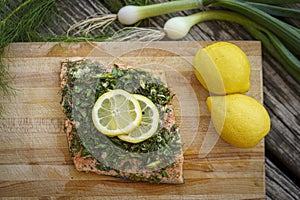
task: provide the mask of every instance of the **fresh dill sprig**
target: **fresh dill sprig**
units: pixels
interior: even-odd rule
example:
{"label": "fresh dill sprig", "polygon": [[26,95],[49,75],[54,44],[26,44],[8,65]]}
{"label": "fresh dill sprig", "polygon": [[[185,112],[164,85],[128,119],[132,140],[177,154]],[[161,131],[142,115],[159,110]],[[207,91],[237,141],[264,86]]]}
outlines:
{"label": "fresh dill sprig", "polygon": [[48,21],[51,14],[55,13],[56,9],[56,0],[28,0],[14,8],[15,9],[11,11],[8,7],[4,6],[2,7],[1,12],[4,13],[4,17],[0,23],[0,49],[4,48],[8,43],[13,42],[29,42],[34,40],[38,35],[38,29]]}
{"label": "fresh dill sprig", "polygon": [[[38,38],[42,38],[37,30],[48,21],[51,14],[55,13],[56,9],[56,0],[27,0],[22,3],[18,1],[16,3],[10,2],[5,1],[7,0],[1,0],[0,3],[0,44],[0,96],[2,97],[14,95],[15,91],[11,84],[14,78],[9,74],[8,67],[3,63],[4,49],[9,43],[14,42],[26,42],[33,41]],[[1,115],[2,105],[0,105],[0,117]]]}

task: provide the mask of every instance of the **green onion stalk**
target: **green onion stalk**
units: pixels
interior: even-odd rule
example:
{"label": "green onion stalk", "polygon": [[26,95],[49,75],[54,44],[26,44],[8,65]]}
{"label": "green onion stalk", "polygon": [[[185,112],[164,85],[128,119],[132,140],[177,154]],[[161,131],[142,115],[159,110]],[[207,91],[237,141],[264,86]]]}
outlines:
{"label": "green onion stalk", "polygon": [[247,4],[251,6],[255,7],[260,10],[273,16],[284,17],[299,19],[300,19],[300,10],[298,10],[290,8],[276,6],[262,3],[248,2],[244,2]]}
{"label": "green onion stalk", "polygon": [[243,15],[247,16],[251,19],[255,21],[279,37],[288,48],[295,54],[299,54],[300,38],[299,29],[294,28],[290,28],[290,25],[264,12],[257,8],[245,3],[241,1],[233,0],[212,0],[209,6],[221,6],[232,10]]}

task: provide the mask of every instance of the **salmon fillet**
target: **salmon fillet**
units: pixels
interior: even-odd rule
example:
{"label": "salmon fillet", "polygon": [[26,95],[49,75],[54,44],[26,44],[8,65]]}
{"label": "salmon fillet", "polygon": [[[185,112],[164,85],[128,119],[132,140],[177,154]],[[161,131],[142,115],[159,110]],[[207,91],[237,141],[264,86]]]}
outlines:
{"label": "salmon fillet", "polygon": [[[77,170],[85,172],[93,172],[100,175],[106,175],[118,177],[135,181],[145,181],[155,183],[168,183],[179,184],[184,182],[183,175],[183,157],[182,146],[178,127],[176,123],[172,102],[173,95],[159,77],[155,77],[148,72],[130,68],[129,66],[117,64],[110,66],[84,59],[80,59],[75,61],[67,61],[62,63],[61,72],[60,76],[61,80],[62,97],[61,102],[62,108],[66,116],[65,127],[64,129],[67,136],[70,154]],[[145,141],[137,144],[133,144],[122,141],[116,137],[108,137],[97,131],[93,125],[91,118],[91,111],[94,103],[100,95],[112,89],[123,89],[129,92],[144,95],[151,99],[157,106],[160,112],[160,124],[156,134]]]}

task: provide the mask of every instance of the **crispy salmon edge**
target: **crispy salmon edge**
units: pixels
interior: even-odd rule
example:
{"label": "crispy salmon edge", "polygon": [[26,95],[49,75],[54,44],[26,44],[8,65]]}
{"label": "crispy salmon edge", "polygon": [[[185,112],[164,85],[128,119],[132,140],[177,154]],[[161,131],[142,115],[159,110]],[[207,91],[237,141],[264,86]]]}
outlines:
{"label": "crispy salmon edge", "polygon": [[[82,172],[87,172],[85,173],[91,172],[95,173],[99,175],[105,175],[112,176],[125,179],[129,179],[131,173],[125,172],[121,172],[117,173],[114,169],[107,171],[102,170],[95,168],[98,162],[96,159],[88,157],[81,157],[81,149],[79,152],[75,153],[72,159],[75,166],[76,170]],[[176,184],[184,184],[183,169],[183,164],[184,160],[182,148],[181,149],[181,153],[176,155],[174,162],[175,164],[166,168],[167,174],[168,172],[168,177],[162,177],[159,183]],[[70,62],[74,62],[78,61],[85,60],[84,58],[75,58],[73,59],[68,59],[61,62],[61,70],[60,77],[61,83],[60,85],[62,90],[67,83],[66,77],[67,71],[67,64]],[[64,126],[65,126],[65,132],[67,137],[69,149],[70,150],[72,138],[73,138],[73,134],[72,130],[76,123],[68,118],[66,118]],[[174,123],[176,122],[173,108],[172,104],[169,104],[171,112],[169,113]],[[120,64],[118,63],[114,63],[121,69],[125,69],[132,68],[128,65]],[[146,174],[145,179],[146,183],[150,175],[161,175],[157,172],[152,172],[152,174]],[[64,100],[62,96],[61,105],[63,110],[63,102]],[[181,139],[179,133],[179,141],[182,145]],[[111,69],[110,65],[107,70]]]}

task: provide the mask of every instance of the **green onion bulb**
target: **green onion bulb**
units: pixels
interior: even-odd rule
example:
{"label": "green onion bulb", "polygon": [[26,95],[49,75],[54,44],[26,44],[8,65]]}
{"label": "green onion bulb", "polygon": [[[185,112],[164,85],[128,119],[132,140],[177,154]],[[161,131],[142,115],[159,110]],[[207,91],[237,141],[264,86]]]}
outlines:
{"label": "green onion bulb", "polygon": [[142,19],[143,19],[143,15],[140,13],[141,7],[137,6],[125,6],[120,9],[117,15],[118,15],[118,18],[119,22],[125,25],[130,25],[135,23]]}
{"label": "green onion bulb", "polygon": [[193,15],[182,17],[175,17],[170,19],[166,22],[164,26],[164,30],[168,38],[176,40],[176,39],[180,39],[186,36],[189,31],[191,28],[193,26],[201,21],[201,19],[202,13],[198,13]]}

